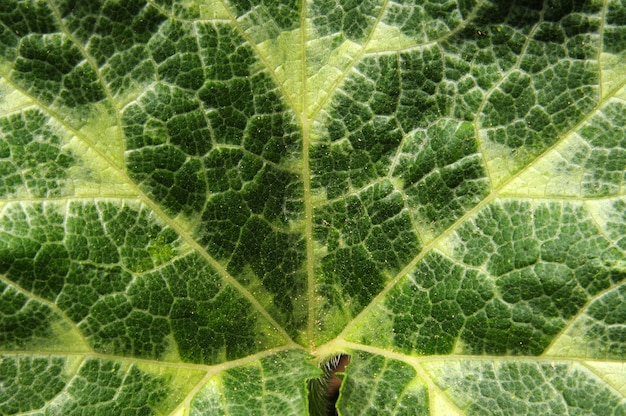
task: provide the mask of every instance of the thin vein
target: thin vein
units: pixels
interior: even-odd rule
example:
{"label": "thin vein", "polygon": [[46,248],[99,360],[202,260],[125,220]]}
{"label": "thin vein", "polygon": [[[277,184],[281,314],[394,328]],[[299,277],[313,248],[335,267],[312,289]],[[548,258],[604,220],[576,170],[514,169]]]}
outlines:
{"label": "thin vein", "polygon": [[310,155],[311,137],[310,125],[312,118],[307,118],[307,108],[308,104],[307,89],[307,76],[306,72],[307,56],[306,39],[307,28],[306,1],[302,0],[301,4],[300,23],[301,72],[300,74],[302,89],[300,94],[302,102],[300,118],[302,129],[302,173],[304,212],[305,224],[306,254],[307,294],[307,303],[308,307],[307,320],[307,337],[311,348],[315,344],[314,340],[315,328],[315,310],[316,292],[315,269],[315,258],[313,234],[313,208],[311,182]]}
{"label": "thin vein", "polygon": [[160,367],[177,369],[189,371],[197,371],[206,372],[211,376],[230,369],[244,366],[266,357],[283,352],[295,350],[302,350],[303,347],[296,345],[271,348],[242,358],[215,364],[205,364],[165,361],[157,359],[149,359],[137,357],[108,354],[90,351],[86,352],[61,350],[6,350],[0,349],[0,355],[5,356],[57,356],[107,360],[130,364],[141,365],[156,365]]}
{"label": "thin vein", "polygon": [[599,31],[599,37],[598,54],[596,58],[598,65],[599,94],[599,98],[603,96],[603,69],[601,64],[601,57],[604,46],[603,42],[604,38],[604,34],[606,21],[606,16],[608,5],[608,1],[603,1]]}

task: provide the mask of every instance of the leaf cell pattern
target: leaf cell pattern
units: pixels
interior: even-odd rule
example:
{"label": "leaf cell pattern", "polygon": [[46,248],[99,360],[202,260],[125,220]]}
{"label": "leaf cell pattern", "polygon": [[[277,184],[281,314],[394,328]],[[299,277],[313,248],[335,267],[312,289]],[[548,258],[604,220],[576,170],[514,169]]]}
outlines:
{"label": "leaf cell pattern", "polygon": [[620,368],[626,357],[626,129],[626,3],[622,0],[591,1],[405,0],[382,1],[150,0],[6,0],[0,3],[0,397],[1,414],[156,414],[303,415],[309,412],[308,381],[322,374],[317,365],[336,353],[350,355],[336,407],[340,415],[626,414],[626,381]]}

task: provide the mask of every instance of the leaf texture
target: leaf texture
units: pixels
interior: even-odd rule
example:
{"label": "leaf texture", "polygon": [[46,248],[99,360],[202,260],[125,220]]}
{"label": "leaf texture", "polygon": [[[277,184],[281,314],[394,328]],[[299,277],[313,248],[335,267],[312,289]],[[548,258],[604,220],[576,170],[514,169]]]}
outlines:
{"label": "leaf texture", "polygon": [[323,374],[318,365],[339,354],[350,354],[336,406],[339,415],[626,415],[626,287],[626,3],[622,0],[539,1],[459,0],[315,0],[305,1],[191,0],[3,0],[0,9],[0,414],[56,415],[308,415],[310,380]]}

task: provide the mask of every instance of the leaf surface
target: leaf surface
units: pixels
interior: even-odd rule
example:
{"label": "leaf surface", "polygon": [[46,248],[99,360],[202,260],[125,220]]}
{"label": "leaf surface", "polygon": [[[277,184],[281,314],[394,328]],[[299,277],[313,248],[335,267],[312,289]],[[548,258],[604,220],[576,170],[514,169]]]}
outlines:
{"label": "leaf surface", "polygon": [[308,415],[308,382],[323,373],[317,366],[337,354],[350,354],[336,407],[342,415],[626,414],[626,193],[626,2],[617,0],[503,2],[482,0],[364,1],[131,0],[127,1],[3,0],[0,7],[0,414]]}

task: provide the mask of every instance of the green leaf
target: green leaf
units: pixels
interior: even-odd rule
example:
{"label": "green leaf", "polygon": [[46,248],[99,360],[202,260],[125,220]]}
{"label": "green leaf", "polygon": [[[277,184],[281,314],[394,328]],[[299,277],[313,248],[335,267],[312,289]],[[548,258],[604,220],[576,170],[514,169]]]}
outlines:
{"label": "green leaf", "polygon": [[[626,414],[626,54],[626,2],[622,0],[539,1],[439,0],[353,1],[185,0],[2,0],[0,8],[0,414],[67,415],[302,415],[329,410],[346,415]],[[341,380],[337,402],[328,391]],[[348,354],[347,368],[331,365]]]}

